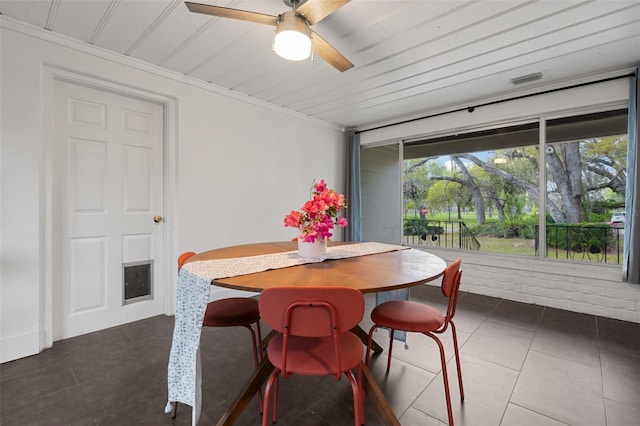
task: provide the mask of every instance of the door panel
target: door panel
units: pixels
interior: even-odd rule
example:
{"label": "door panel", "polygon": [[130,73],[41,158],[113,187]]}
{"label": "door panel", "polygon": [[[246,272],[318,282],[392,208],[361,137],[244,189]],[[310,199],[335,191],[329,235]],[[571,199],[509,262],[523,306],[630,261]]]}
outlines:
{"label": "door panel", "polygon": [[154,223],[153,216],[163,214],[163,128],[163,105],[57,80],[55,90],[56,113],[55,118],[56,141],[54,163],[54,203],[62,229],[55,243],[61,252],[59,282],[54,284],[54,292],[61,292],[61,304],[54,306],[54,322],[60,329],[54,331],[54,340],[75,336],[163,313],[163,222]]}
{"label": "door panel", "polygon": [[[106,271],[105,259],[106,249],[105,245],[106,240],[103,236],[93,238],[69,238],[69,256],[74,262],[70,262],[69,279],[69,316],[79,315],[91,311],[106,309],[107,294]],[[88,269],[86,265],[92,265]]]}
{"label": "door panel", "polygon": [[69,213],[75,214],[88,213],[106,213],[106,171],[107,149],[106,141],[90,140],[74,138],[69,138],[69,162],[70,184],[69,188],[70,198]]}

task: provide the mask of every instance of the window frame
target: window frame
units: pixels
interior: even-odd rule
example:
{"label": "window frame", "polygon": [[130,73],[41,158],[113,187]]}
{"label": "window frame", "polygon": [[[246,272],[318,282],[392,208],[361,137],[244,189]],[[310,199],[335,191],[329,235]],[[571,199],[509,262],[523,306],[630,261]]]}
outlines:
{"label": "window frame", "polygon": [[[547,230],[546,215],[547,205],[546,201],[547,189],[547,169],[544,155],[547,139],[547,127],[549,121],[602,113],[612,112],[618,110],[628,110],[628,103],[619,101],[595,106],[584,106],[546,114],[537,114],[537,117],[530,117],[517,120],[505,120],[479,126],[468,125],[442,132],[436,132],[402,140],[400,144],[400,158],[403,162],[407,158],[404,154],[404,148],[418,145],[421,141],[434,140],[439,144],[452,145],[456,143],[455,139],[467,134],[482,132],[489,132],[497,129],[537,124],[538,132],[538,146],[541,157],[540,162],[541,166],[538,172],[538,186],[540,195],[538,199],[538,207],[540,212],[546,212],[539,215],[538,227],[539,231],[538,241],[546,241]],[[546,256],[548,251],[538,248],[536,256],[526,256],[527,259],[534,258],[547,261],[567,261]],[[471,152],[467,149],[456,149],[451,151],[439,153],[438,155],[448,155],[465,152]],[[622,267],[622,265],[608,265],[614,267]],[[453,139],[448,141],[438,141],[449,138]],[[404,172],[401,181],[404,186]],[[404,208],[404,199],[400,207]],[[408,158],[421,158],[411,156]],[[513,256],[524,257],[520,255]]]}

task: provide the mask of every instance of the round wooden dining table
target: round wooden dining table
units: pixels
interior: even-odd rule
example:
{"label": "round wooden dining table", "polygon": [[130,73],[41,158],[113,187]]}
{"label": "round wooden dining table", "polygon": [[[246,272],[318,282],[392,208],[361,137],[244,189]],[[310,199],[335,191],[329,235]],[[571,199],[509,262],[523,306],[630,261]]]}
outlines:
{"label": "round wooden dining table", "polygon": [[[416,249],[397,246],[395,250],[353,257],[332,259],[224,278],[215,278],[210,284],[233,289],[258,292],[271,287],[292,286],[348,286],[359,290],[363,293],[371,293],[399,289],[426,283],[442,276],[446,267],[446,262],[438,256]],[[186,263],[205,260],[240,258],[293,251],[297,250],[297,241],[246,244],[216,249],[200,253],[189,258]],[[274,368],[265,357],[244,390],[236,399],[218,422],[219,426],[233,424]],[[400,426],[399,421],[393,412],[368,368],[362,362],[363,385],[368,398],[380,416],[385,425]],[[366,343],[368,338],[367,333],[358,326],[352,330]],[[329,248],[352,244],[360,244],[351,242],[329,242]],[[374,342],[373,350],[379,353],[383,349]]]}
{"label": "round wooden dining table", "polygon": [[[415,249],[403,249],[399,250],[341,259],[328,259],[322,262],[310,263],[238,276],[212,280],[213,285],[234,289],[258,292],[270,287],[291,286],[348,286],[359,290],[363,293],[372,293],[409,287],[428,282],[441,277],[446,267],[446,263],[442,258],[427,252]],[[292,251],[297,250],[297,242],[286,241],[249,244],[220,248],[200,253],[188,259],[187,262],[231,258],[237,258]],[[358,244],[352,242],[328,242],[329,248],[343,245]]]}

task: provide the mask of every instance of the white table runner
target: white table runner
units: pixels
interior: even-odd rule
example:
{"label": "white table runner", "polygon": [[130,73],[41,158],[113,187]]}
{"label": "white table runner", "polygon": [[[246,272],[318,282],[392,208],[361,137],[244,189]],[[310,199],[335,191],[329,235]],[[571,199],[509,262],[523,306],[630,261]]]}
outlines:
{"label": "white table runner", "polygon": [[328,247],[327,255],[320,258],[303,258],[298,256],[296,251],[285,252],[237,258],[188,262],[180,269],[176,300],[175,324],[168,368],[168,403],[164,412],[171,412],[171,402],[175,401],[187,404],[193,407],[192,424],[195,425],[199,419],[201,407],[201,377],[199,351],[200,336],[206,307],[209,301],[210,284],[212,280],[319,262],[330,259],[340,259],[407,249],[409,247],[373,242]]}

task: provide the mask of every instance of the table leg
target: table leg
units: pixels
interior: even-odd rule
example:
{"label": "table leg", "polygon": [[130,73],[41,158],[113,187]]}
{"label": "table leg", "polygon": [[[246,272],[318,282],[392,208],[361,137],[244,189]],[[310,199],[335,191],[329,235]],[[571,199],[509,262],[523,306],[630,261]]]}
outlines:
{"label": "table leg", "polygon": [[266,354],[266,347],[267,348],[270,341],[270,340],[278,334],[278,332],[274,330],[272,330],[263,338],[262,343],[262,347],[264,348],[265,352],[265,353],[261,354],[262,355],[264,356]]}
{"label": "table leg", "polygon": [[[243,391],[223,415],[217,423],[217,426],[228,426],[233,425],[263,384],[268,378],[275,368],[265,355],[251,379],[245,387]],[[367,366],[361,361],[363,386],[365,393],[380,416],[386,426],[400,426],[400,423],[389,405],[382,392]],[[356,332],[360,337],[365,336],[368,340],[368,334],[358,326],[360,333]],[[265,339],[266,343],[277,333],[272,331]],[[378,346],[381,352],[382,348]]]}
{"label": "table leg", "polygon": [[399,421],[392,410],[378,385],[367,366],[361,361],[363,386],[366,394],[372,404],[380,416],[385,425],[390,426],[399,426],[401,425]]}
{"label": "table leg", "polygon": [[[358,325],[349,331],[353,332],[355,334],[361,339],[365,346],[368,344],[368,333],[364,330]],[[383,352],[383,348],[377,343],[373,339],[372,344],[372,349],[375,353],[379,353]]]}
{"label": "table leg", "polygon": [[[268,359],[265,354],[259,354],[263,357],[254,374],[242,392],[219,420],[217,424],[219,426],[233,425],[237,419],[247,406],[253,397],[258,391],[275,368]],[[262,343],[263,348],[267,348],[269,341],[278,333],[272,329],[263,340]]]}
{"label": "table leg", "polygon": [[262,385],[268,378],[275,368],[268,359],[267,357],[264,357],[250,380],[241,394],[236,399],[220,419],[217,423],[217,426],[233,425],[240,415],[248,405],[251,400],[261,387]]}

